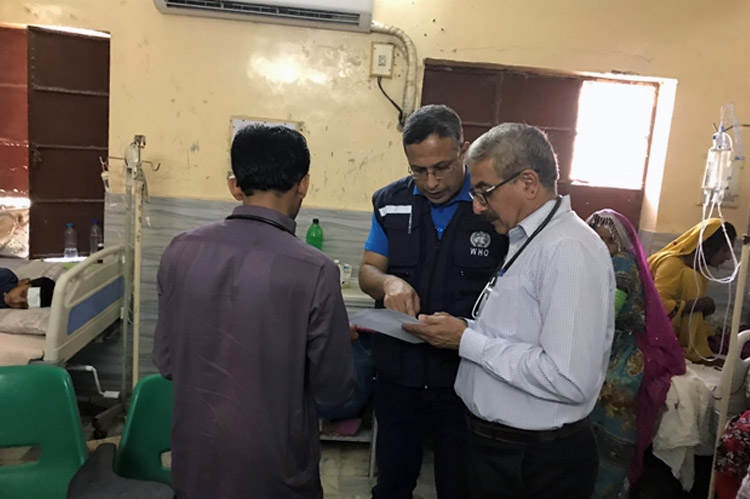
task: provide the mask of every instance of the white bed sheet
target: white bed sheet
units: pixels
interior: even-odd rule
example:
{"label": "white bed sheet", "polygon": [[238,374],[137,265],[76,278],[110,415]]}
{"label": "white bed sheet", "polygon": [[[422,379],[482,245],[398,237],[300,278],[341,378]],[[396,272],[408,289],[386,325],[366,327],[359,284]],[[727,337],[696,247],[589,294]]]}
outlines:
{"label": "white bed sheet", "polygon": [[718,389],[721,379],[721,371],[712,367],[687,362],[686,373],[672,378],[670,388],[665,403],[665,409],[661,417],[653,443],[653,454],[670,467],[673,476],[679,480],[684,490],[688,491],[692,489],[695,475],[694,462],[694,455],[713,455],[716,433],[717,418],[714,410],[719,394]]}
{"label": "white bed sheet", "polygon": [[32,361],[42,359],[44,355],[45,340],[45,336],[25,335],[0,333],[0,366],[21,365],[25,365]]}
{"label": "white bed sheet", "polygon": [[48,328],[51,310],[48,306],[44,308],[22,309],[0,309],[0,332],[10,334],[33,335],[45,337]]}

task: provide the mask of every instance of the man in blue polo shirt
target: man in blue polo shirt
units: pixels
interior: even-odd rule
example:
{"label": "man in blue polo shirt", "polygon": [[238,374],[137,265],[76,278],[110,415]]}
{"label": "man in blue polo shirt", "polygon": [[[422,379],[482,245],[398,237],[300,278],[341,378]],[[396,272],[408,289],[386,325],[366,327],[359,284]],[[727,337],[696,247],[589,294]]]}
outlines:
{"label": "man in blue polo shirt", "polygon": [[[360,288],[376,300],[376,305],[412,315],[445,311],[457,316],[469,317],[474,303],[486,283],[502,261],[507,250],[507,239],[495,232],[489,222],[473,213],[469,175],[463,160],[469,145],[464,139],[460,117],[447,106],[430,105],[421,108],[408,118],[403,131],[403,143],[410,175],[386,186],[373,195],[373,218],[359,274]],[[453,388],[459,361],[456,351],[439,349],[425,343],[409,344],[382,334],[373,336],[373,356],[377,370],[374,405],[379,425],[377,445],[378,482],[372,491],[374,499],[392,499],[411,498],[420,471],[425,434],[430,432],[434,446],[436,490],[440,499],[463,498],[469,496],[465,470],[466,428],[464,407]]]}

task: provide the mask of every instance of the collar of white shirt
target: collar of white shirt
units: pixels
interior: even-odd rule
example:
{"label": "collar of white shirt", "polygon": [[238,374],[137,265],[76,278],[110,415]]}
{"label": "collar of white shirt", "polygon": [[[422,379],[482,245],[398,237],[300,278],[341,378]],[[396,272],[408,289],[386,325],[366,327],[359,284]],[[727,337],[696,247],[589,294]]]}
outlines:
{"label": "collar of white shirt", "polygon": [[[510,249],[508,255],[509,257],[517,251],[518,245],[536,231],[549,214],[556,202],[556,198],[546,202],[539,208],[525,218],[509,231]],[[562,196],[561,205],[553,217],[553,220],[562,214],[571,211],[570,195]]]}

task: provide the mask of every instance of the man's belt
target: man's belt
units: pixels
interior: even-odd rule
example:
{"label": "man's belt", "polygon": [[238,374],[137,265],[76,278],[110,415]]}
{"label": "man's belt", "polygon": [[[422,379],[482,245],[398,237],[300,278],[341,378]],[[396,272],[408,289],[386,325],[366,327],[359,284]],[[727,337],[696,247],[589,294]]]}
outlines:
{"label": "man's belt", "polygon": [[467,423],[470,430],[474,433],[480,436],[496,440],[526,443],[539,442],[547,442],[557,440],[573,434],[587,426],[589,421],[585,418],[576,422],[565,424],[560,428],[552,430],[524,430],[511,427],[498,423],[486,421],[477,417],[471,413],[467,411]]}

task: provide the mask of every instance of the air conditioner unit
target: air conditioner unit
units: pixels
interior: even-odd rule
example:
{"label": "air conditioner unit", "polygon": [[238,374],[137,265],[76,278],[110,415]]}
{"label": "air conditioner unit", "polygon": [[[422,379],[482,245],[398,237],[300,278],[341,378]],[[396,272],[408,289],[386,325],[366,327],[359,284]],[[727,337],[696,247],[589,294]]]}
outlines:
{"label": "air conditioner unit", "polygon": [[161,13],[275,23],[332,29],[366,32],[370,31],[372,16],[372,0],[267,0],[263,1],[229,0],[154,0],[155,5]]}

